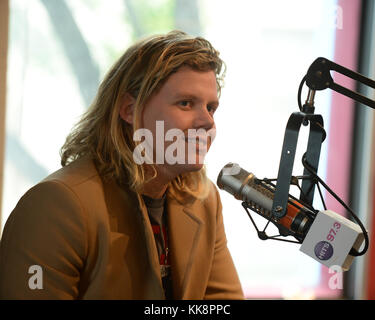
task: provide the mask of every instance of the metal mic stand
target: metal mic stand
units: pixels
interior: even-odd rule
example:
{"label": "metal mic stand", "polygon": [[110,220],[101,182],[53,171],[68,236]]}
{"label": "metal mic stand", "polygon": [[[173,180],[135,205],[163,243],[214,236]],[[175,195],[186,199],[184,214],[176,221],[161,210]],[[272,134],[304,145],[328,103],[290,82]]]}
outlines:
{"label": "metal mic stand", "polygon": [[[329,88],[368,106],[375,109],[375,101],[363,96],[356,92],[350,90],[334,82],[329,71],[335,71],[370,87],[375,88],[375,81],[367,78],[362,75],[333,62],[325,58],[317,58],[309,68],[307,73],[302,80],[298,92],[298,100],[300,112],[292,113],[288,121],[285,133],[277,179],[264,179],[261,181],[269,183],[273,180],[277,181],[276,185],[272,185],[275,192],[271,215],[272,215],[263,231],[259,231],[249,213],[247,209],[252,209],[245,203],[242,204],[248,214],[258,233],[259,238],[263,240],[269,239],[280,240],[276,237],[281,236],[293,235],[279,227],[280,235],[271,237],[268,236],[265,231],[272,218],[279,219],[285,216],[289,199],[290,197],[289,192],[291,184],[299,184],[295,180],[302,179],[302,184],[299,201],[303,204],[311,208],[314,196],[315,185],[319,186],[318,182],[322,183],[329,192],[351,213],[353,217],[360,226],[365,236],[366,244],[364,250],[360,253],[351,251],[352,255],[362,255],[367,251],[368,245],[368,235],[360,220],[356,216],[349,207],[345,205],[341,199],[316,175],[318,169],[321,146],[326,137],[322,115],[314,115],[314,99],[316,90],[322,90]],[[306,153],[303,155],[304,173],[302,177],[292,177],[292,173],[299,133],[302,124],[306,126],[310,123],[310,129]],[[304,105],[301,104],[301,95],[302,87],[305,82],[309,88],[308,96]],[[321,198],[325,208],[323,196],[319,188]],[[303,239],[297,237],[299,244]]]}
{"label": "metal mic stand", "polygon": [[[361,83],[369,86],[375,89],[375,81],[367,78],[362,75],[324,58],[317,58],[309,68],[307,73],[303,79],[300,86],[298,99],[300,104],[301,87],[305,81],[309,89],[308,96],[305,104],[300,108],[302,112],[297,112],[292,114],[289,119],[286,129],[282,151],[272,212],[276,217],[280,218],[285,215],[286,206],[290,185],[295,154],[299,131],[302,123],[305,125],[310,121],[310,132],[306,154],[306,160],[316,172],[318,168],[321,145],[325,139],[326,135],[323,124],[323,118],[319,115],[314,115],[314,99],[316,90],[322,90],[329,88],[368,106],[375,108],[375,101],[369,99],[334,82],[329,71],[333,70]],[[312,205],[314,194],[314,182],[312,177],[303,180],[300,200]],[[311,176],[305,168],[304,175]]]}

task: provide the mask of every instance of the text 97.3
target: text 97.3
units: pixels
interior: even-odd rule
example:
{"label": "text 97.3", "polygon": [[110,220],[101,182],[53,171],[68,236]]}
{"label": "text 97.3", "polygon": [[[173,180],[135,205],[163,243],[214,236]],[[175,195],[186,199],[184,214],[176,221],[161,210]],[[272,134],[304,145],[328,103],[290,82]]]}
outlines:
{"label": "text 97.3", "polygon": [[341,226],[341,224],[337,222],[336,221],[333,225],[333,228],[330,229],[329,233],[326,238],[329,241],[334,241],[336,235]]}

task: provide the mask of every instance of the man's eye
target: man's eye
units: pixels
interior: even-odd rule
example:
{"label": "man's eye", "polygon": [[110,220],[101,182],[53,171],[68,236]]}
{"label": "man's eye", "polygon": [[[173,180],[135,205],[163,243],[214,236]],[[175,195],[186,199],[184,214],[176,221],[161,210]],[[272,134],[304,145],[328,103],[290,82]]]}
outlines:
{"label": "man's eye", "polygon": [[207,106],[208,113],[209,112],[213,114],[216,110],[216,108],[211,106]]}
{"label": "man's eye", "polygon": [[178,103],[180,106],[187,107],[191,105],[191,101],[187,100],[182,100],[184,101],[181,101]]}

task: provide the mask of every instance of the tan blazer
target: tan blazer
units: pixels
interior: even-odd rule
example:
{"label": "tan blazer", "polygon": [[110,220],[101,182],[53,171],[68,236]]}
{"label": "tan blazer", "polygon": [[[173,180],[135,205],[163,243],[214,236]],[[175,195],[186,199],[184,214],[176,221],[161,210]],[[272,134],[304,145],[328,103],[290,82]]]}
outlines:
{"label": "tan blazer", "polygon": [[[5,226],[0,246],[0,298],[5,299],[164,299],[157,251],[152,230],[143,200],[139,195],[119,187],[115,182],[103,182],[99,175],[93,162],[87,158],[83,158],[57,171],[29,190],[21,199],[9,217]],[[189,206],[183,206],[175,200],[167,200],[173,288],[175,299],[242,299],[243,295],[240,283],[229,252],[227,248],[219,195],[212,182],[212,191],[208,199],[204,202],[196,200]],[[41,266],[38,280],[42,287],[31,289],[30,282],[35,283],[36,269],[30,266]]]}

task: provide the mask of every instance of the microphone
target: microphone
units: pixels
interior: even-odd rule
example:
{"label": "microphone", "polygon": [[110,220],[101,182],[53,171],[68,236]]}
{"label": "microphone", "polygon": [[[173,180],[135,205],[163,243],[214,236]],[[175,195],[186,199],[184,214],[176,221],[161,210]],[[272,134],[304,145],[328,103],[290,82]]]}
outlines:
{"label": "microphone", "polygon": [[[318,211],[307,207],[289,194],[288,205],[284,216],[279,218],[272,215],[272,208],[275,191],[275,186],[267,182],[267,179],[260,180],[252,173],[248,172],[235,163],[228,163],[220,172],[217,179],[217,184],[219,188],[228,192],[233,195],[236,199],[243,201],[244,209],[248,208],[262,216],[274,224],[279,230],[281,236],[294,236],[301,244],[300,251],[308,255],[317,261],[329,267],[334,266],[339,266],[345,271],[349,269],[354,257],[351,253],[360,248],[364,240],[364,236],[362,230],[357,224],[330,210]],[[263,240],[269,239],[282,240],[275,237],[268,237],[264,231],[259,231],[249,213],[248,214],[258,232],[259,238]]]}
{"label": "microphone", "polygon": [[303,240],[313,221],[314,212],[303,205],[295,199],[289,198],[285,216],[278,218],[272,215],[272,207],[275,191],[274,187],[261,180],[257,179],[255,175],[241,168],[238,164],[233,163],[229,163],[220,171],[217,181],[218,187],[230,193],[237,199],[245,202],[249,208],[273,223],[279,230],[281,235],[286,236],[291,235],[299,240]]}

